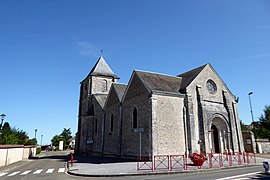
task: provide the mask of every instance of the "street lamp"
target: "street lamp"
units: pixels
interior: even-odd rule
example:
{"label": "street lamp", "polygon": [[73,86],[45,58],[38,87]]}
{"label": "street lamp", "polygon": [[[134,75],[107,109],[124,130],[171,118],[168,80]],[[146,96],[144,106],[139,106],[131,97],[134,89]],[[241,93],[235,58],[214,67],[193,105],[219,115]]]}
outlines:
{"label": "street lamp", "polygon": [[37,129],[35,129],[35,138],[36,140]]}
{"label": "street lamp", "polygon": [[251,93],[248,93],[250,106],[250,110],[252,119],[253,126],[254,124],[254,120],[252,108],[251,100],[250,96],[254,93],[253,92],[249,92]]}
{"label": "street lamp", "polygon": [[1,114],[1,118],[0,131],[0,135],[2,132],[2,128],[3,122],[6,116],[5,114]]}
{"label": "street lamp", "polygon": [[41,135],[41,141],[40,145],[42,146],[42,143],[43,135]]}
{"label": "street lamp", "polygon": [[254,128],[253,134],[254,132],[255,142],[255,150],[253,151],[257,152],[257,148],[256,137],[256,128],[255,130],[256,127],[254,123],[254,118],[252,108],[251,97],[250,97],[253,93],[254,92],[249,92],[248,94],[249,98],[250,110],[252,119],[252,123]]}

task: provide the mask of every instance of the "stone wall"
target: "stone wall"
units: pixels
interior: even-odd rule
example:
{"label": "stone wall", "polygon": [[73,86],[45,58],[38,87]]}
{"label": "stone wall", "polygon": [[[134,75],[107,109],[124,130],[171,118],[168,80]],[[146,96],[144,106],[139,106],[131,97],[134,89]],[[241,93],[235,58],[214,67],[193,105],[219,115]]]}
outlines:
{"label": "stone wall", "polygon": [[[230,125],[225,129],[219,129],[220,137],[220,142],[221,152],[225,151],[226,143],[231,139],[233,140],[229,142],[228,148],[235,152],[244,151],[244,149],[241,130],[235,102],[234,97],[226,85],[214,70],[210,66],[206,66],[203,70],[192,82],[187,88],[188,99],[192,100],[188,100],[186,106],[190,114],[194,115],[192,120],[190,123],[191,127],[187,127],[190,129],[190,136],[193,137],[188,139],[191,144],[190,151],[195,152],[200,152],[202,151],[208,153],[211,151],[212,147],[210,136],[212,121],[218,113],[224,124]],[[207,88],[207,80],[211,80],[215,83],[216,87],[216,91],[211,94]],[[222,132],[228,133],[222,138]],[[227,136],[230,136],[227,138],[223,138]],[[224,143],[223,147],[221,143]],[[227,140],[226,142],[223,140]],[[193,112],[189,111],[192,110]]]}
{"label": "stone wall", "polygon": [[172,154],[170,155],[179,154],[184,154],[186,147],[184,127],[183,116],[183,109],[179,108],[183,106],[184,97],[165,96],[159,95],[152,95],[152,101],[157,101],[154,103],[152,103],[153,112],[157,114],[154,115],[155,118],[152,119],[153,123],[152,127],[152,131],[153,155],[157,155]]}
{"label": "stone wall", "polygon": [[91,124],[94,126],[93,129],[92,137],[88,136],[93,140],[93,153],[99,155],[103,154],[102,153],[103,139],[103,134],[104,128],[103,130],[104,122],[104,113],[100,105],[94,97],[92,101],[94,107],[95,113],[93,117],[94,118],[93,121],[95,121]]}
{"label": "stone wall", "polygon": [[132,127],[132,117],[134,108],[138,109],[137,110],[137,116],[138,128],[142,128],[145,130],[141,134],[141,154],[144,156],[151,156],[152,152],[151,135],[152,137],[151,126],[151,103],[149,98],[150,94],[149,92],[142,83],[136,75],[134,75],[134,78],[128,88],[124,99],[122,104],[123,110],[123,117],[122,122],[123,120],[122,133],[122,153],[121,151],[123,157],[135,157],[139,156],[140,152],[140,134],[137,130]]}
{"label": "stone wall", "polygon": [[256,139],[258,149],[258,153],[270,153],[270,143],[268,139]]}
{"label": "stone wall", "polygon": [[17,145],[0,145],[0,167],[3,166],[4,166],[20,161],[25,160],[31,157],[36,155],[36,148],[31,146]]}
{"label": "stone wall", "polygon": [[116,79],[112,78],[114,77],[97,76],[92,76],[91,79],[92,77],[91,86],[91,94],[98,94],[96,93],[100,94],[101,93],[108,94],[110,88],[112,84]]}
{"label": "stone wall", "polygon": [[254,133],[251,131],[242,131],[243,141],[245,152],[254,152],[252,153],[256,152],[256,146],[255,142]]}
{"label": "stone wall", "polygon": [[[105,125],[104,134],[104,155],[111,156],[120,156],[120,150],[121,138],[120,140],[121,133],[120,135],[121,129],[121,111],[120,102],[114,89],[115,88],[113,88],[109,97],[108,96],[107,104],[105,108],[105,122],[104,127]],[[113,121],[113,123],[111,126],[111,121]]]}

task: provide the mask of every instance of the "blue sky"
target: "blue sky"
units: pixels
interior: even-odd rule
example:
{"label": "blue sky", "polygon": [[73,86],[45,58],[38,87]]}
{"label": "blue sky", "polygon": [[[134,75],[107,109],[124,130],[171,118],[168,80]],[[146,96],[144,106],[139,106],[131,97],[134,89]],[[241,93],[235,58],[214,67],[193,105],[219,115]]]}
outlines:
{"label": "blue sky", "polygon": [[63,128],[71,128],[73,135],[77,130],[77,123],[79,92],[79,83],[83,80],[97,60],[100,55],[100,50],[103,49],[103,56],[114,71],[121,78],[120,82],[127,84],[133,69],[143,70],[176,75],[208,63],[212,65],[234,94],[240,98],[238,105],[239,117],[247,124],[251,122],[251,118],[248,99],[248,93],[253,90],[252,101],[255,120],[261,115],[265,105],[270,104],[269,92],[270,44],[270,0],[230,0],[226,1],[208,0],[162,0],[133,0],[127,1],[79,0],[73,1],[63,0],[49,1],[33,0],[1,0],[0,5],[0,60],[1,64],[0,75],[1,90],[0,97],[0,112],[7,115],[6,119],[11,125],[26,131],[30,137],[34,138],[34,129],[38,129],[37,136],[39,142],[42,133],[44,143],[49,143],[53,136],[62,132]]}

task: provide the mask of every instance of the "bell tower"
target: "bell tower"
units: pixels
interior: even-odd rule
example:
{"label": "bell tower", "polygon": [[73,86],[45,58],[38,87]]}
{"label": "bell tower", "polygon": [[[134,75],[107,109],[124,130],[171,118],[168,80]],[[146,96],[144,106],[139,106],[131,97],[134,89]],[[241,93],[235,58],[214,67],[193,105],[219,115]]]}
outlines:
{"label": "bell tower", "polygon": [[84,88],[84,93],[88,94],[86,95],[101,94],[108,94],[110,88],[112,83],[114,82],[118,82],[119,78],[119,77],[115,75],[115,74],[109,66],[102,56],[101,56],[96,63],[88,75],[81,83],[81,84]]}
{"label": "bell tower", "polygon": [[92,96],[107,96],[109,92],[111,86],[113,82],[118,82],[119,78],[120,77],[116,76],[112,70],[102,56],[101,56],[96,63],[85,79],[81,83],[80,90],[79,111],[78,130],[76,144],[76,151],[78,154],[86,152],[88,139],[89,137],[93,137],[93,131],[94,111],[92,101]]}

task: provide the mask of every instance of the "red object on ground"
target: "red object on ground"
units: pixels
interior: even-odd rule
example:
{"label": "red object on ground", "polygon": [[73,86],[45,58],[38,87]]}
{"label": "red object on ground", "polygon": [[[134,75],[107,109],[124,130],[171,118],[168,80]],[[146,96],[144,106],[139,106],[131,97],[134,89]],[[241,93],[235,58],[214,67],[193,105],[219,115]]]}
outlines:
{"label": "red object on ground", "polygon": [[73,158],[73,153],[70,153],[70,160],[71,166],[73,166],[74,156]]}

